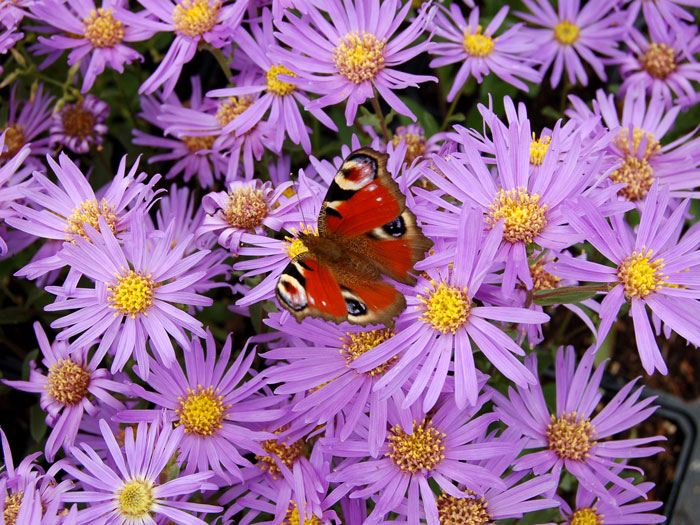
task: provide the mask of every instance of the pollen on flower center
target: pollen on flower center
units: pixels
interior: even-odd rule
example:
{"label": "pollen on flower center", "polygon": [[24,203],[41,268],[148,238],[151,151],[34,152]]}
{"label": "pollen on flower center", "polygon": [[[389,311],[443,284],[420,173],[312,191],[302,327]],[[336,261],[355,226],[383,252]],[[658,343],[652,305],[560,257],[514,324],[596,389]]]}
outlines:
{"label": "pollen on flower center", "polygon": [[383,69],[385,61],[384,56],[384,49],[387,39],[379,39],[371,33],[354,31],[339,39],[338,45],[333,49],[333,58],[338,72],[355,84],[359,84],[367,80],[372,80]]}
{"label": "pollen on flower center", "polygon": [[482,26],[478,24],[476,33],[472,33],[468,27],[464,32],[463,47],[467,54],[476,57],[486,57],[492,53],[494,46],[494,41],[490,36],[482,34]]}
{"label": "pollen on flower center", "polygon": [[504,219],[504,226],[503,239],[511,243],[522,242],[529,243],[544,230],[547,222],[546,216],[547,204],[539,205],[540,196],[536,193],[531,195],[525,188],[521,187],[516,189],[508,190],[499,189],[493,204],[489,206],[489,210],[486,216],[487,222],[493,227],[499,220]]}
{"label": "pollen on flower center", "polygon": [[569,521],[570,525],[602,525],[605,523],[604,516],[597,514],[597,507],[589,507],[591,508],[578,509],[573,512]]}
{"label": "pollen on flower center", "polygon": [[227,222],[231,227],[248,230],[253,230],[262,224],[269,211],[269,207],[262,190],[257,190],[250,186],[243,186],[230,193],[225,207],[222,211]]}
{"label": "pollen on flower center", "polygon": [[93,134],[95,125],[95,115],[90,111],[82,107],[82,101],[78,101],[75,105],[66,105],[63,109],[61,115],[63,127],[67,136],[77,137],[80,141]]}
{"label": "pollen on flower center", "polygon": [[6,160],[11,158],[23,147],[26,142],[26,138],[24,134],[24,127],[16,123],[5,125],[5,129],[0,130],[0,135],[5,131],[5,140],[4,145],[8,150],[4,152],[0,152],[0,160]]}
{"label": "pollen on flower center", "polygon": [[19,491],[19,492],[6,496],[4,503],[3,516],[5,525],[15,525],[17,520],[23,498],[23,491]]}
{"label": "pollen on flower center", "polygon": [[532,141],[530,145],[530,164],[536,166],[540,166],[543,162],[551,142],[551,136],[541,136],[537,140],[533,131],[532,137]]}
{"label": "pollen on flower center", "polygon": [[646,146],[641,158],[649,160],[661,151],[660,143],[656,141],[653,134],[647,133],[642,128],[634,127],[632,134],[632,142],[630,146],[629,128],[623,128],[613,140],[614,145],[625,155],[636,154],[638,155],[638,151],[643,139],[646,139]]}
{"label": "pollen on flower center", "polygon": [[433,427],[432,423],[429,419],[425,419],[419,423],[414,420],[412,433],[408,434],[398,424],[391,428],[388,434],[388,446],[389,450],[387,454],[398,468],[405,472],[413,474],[425,469],[432,470],[443,460],[445,447],[443,441],[446,435]]}
{"label": "pollen on flower center", "polygon": [[176,412],[180,419],[179,424],[185,425],[185,433],[192,434],[202,437],[207,437],[212,435],[222,428],[222,424],[225,410],[232,406],[223,404],[223,396],[219,395],[219,390],[214,391],[211,386],[205,389],[199,384],[196,391],[187,387],[187,398],[177,397],[180,405]]}
{"label": "pollen on flower center", "polygon": [[300,520],[299,512],[296,503],[290,500],[288,509],[284,520],[281,525],[323,525],[323,522],[317,516],[313,515],[305,517],[303,524]]}
{"label": "pollen on flower center", "polygon": [[548,261],[541,260],[529,265],[531,277],[533,281],[533,291],[548,290],[553,289],[559,286],[560,278],[546,271],[544,267]]}
{"label": "pollen on flower center", "polygon": [[202,150],[206,150],[211,149],[215,141],[216,137],[212,136],[183,136],[181,139],[191,153],[195,153]]}
{"label": "pollen on flower center", "polygon": [[661,270],[664,266],[663,259],[650,260],[653,254],[652,250],[642,251],[638,252],[635,250],[632,255],[626,258],[619,267],[617,275],[624,287],[625,294],[628,298],[637,297],[643,298],[653,291],[660,289],[668,278]]}
{"label": "pollen on flower center", "polygon": [[[381,343],[389,339],[395,335],[394,331],[385,328],[363,332],[353,333],[348,332],[343,340],[343,345],[340,352],[345,356],[348,367],[356,359]],[[372,376],[383,374],[396,360],[398,356],[395,356],[386,362],[367,372],[365,374]]]}
{"label": "pollen on flower center", "polygon": [[220,4],[220,0],[215,0],[212,4],[207,0],[184,0],[173,9],[172,18],[174,23],[175,31],[183,35],[190,37],[198,37],[212,29],[217,21]]}
{"label": "pollen on flower center", "polygon": [[[273,479],[278,479],[281,473],[272,455],[277,456],[285,466],[291,468],[296,460],[300,457],[306,454],[306,443],[300,439],[289,445],[278,442],[275,438],[261,443],[262,448],[269,454],[266,456],[260,456],[256,455],[255,457],[259,462],[259,468],[265,472],[269,472]],[[284,427],[275,431],[276,435],[282,433],[286,428]]]}
{"label": "pollen on flower center", "polygon": [[581,461],[588,457],[588,453],[590,448],[597,443],[593,438],[595,435],[595,429],[588,419],[579,419],[576,412],[564,414],[558,418],[551,414],[551,422],[548,426],[546,433],[549,449],[555,452],[560,458]]}
{"label": "pollen on flower center", "polygon": [[303,233],[307,235],[311,235],[318,236],[318,232],[316,228],[312,227],[308,227],[300,223],[301,230],[297,231],[294,227],[290,230],[294,237],[285,236],[284,248],[290,259],[292,259],[300,254],[308,251],[308,249],[299,237],[298,233]]}
{"label": "pollen on flower center", "polygon": [[398,128],[396,134],[392,137],[392,142],[395,147],[402,141],[405,141],[407,149],[404,161],[410,166],[416,158],[423,156],[425,154],[426,146],[426,140],[425,136],[420,134],[407,132],[403,128]]}
{"label": "pollen on flower center", "polygon": [[487,508],[487,503],[483,497],[479,497],[476,493],[466,488],[465,492],[473,496],[473,498],[458,498],[448,494],[441,494],[436,500],[440,525],[487,525],[491,523],[492,517]]}
{"label": "pollen on flower center", "polygon": [[430,283],[433,289],[425,288],[426,295],[419,295],[418,298],[422,304],[418,307],[424,311],[419,318],[435,330],[445,333],[450,332],[454,334],[458,329],[462,327],[469,317],[471,302],[467,294],[467,288],[460,289],[442,282],[437,283],[431,279]]}
{"label": "pollen on flower center", "polygon": [[89,15],[83,19],[85,38],[90,41],[93,47],[102,48],[112,47],[120,43],[124,37],[124,29],[121,21],[114,19],[112,9],[99,8],[91,10]]}
{"label": "pollen on flower center", "polygon": [[221,103],[216,114],[216,118],[221,127],[224,127],[234,119],[240,115],[252,105],[253,101],[251,97],[245,96],[230,96],[227,100]]}
{"label": "pollen on flower center", "polygon": [[138,314],[145,314],[148,309],[152,306],[156,284],[151,278],[150,274],[145,276],[139,274],[130,269],[124,276],[116,275],[117,280],[117,284],[108,286],[109,295],[108,300],[110,307],[126,315],[130,315],[133,319]]}
{"label": "pollen on flower center", "polygon": [[630,201],[642,200],[651,187],[655,179],[654,174],[654,169],[645,158],[640,159],[633,155],[627,155],[622,163],[620,167],[610,174],[610,179],[615,183],[626,183],[626,186],[620,189],[618,193]]}
{"label": "pollen on flower center", "polygon": [[655,78],[664,79],[676,70],[675,50],[666,44],[652,42],[644,54],[639,57],[639,61],[642,68],[650,75]]}
{"label": "pollen on flower center", "polygon": [[68,234],[66,240],[75,243],[75,237],[79,236],[89,240],[85,230],[86,223],[100,232],[99,217],[102,216],[112,233],[116,233],[117,217],[114,213],[114,206],[109,204],[104,197],[100,203],[95,199],[85,201],[74,208],[72,213],[66,220],[66,224],[64,231]]}
{"label": "pollen on flower center", "polygon": [[129,520],[140,520],[145,518],[154,506],[155,500],[153,493],[153,484],[150,480],[142,479],[133,479],[133,480],[125,482],[116,494],[117,504],[117,509],[121,515]]}
{"label": "pollen on flower center", "polygon": [[574,24],[568,20],[564,20],[556,25],[554,29],[554,38],[560,43],[564,45],[571,45],[578,39],[579,33],[579,28]]}
{"label": "pollen on flower center", "polygon": [[49,371],[45,387],[49,395],[59,403],[68,406],[72,406],[77,404],[88,395],[88,389],[90,382],[90,372],[70,359],[63,359],[52,365]]}
{"label": "pollen on flower center", "polygon": [[285,96],[297,89],[295,85],[278,79],[278,75],[282,74],[294,77],[298,76],[281,64],[277,64],[270,67],[266,74],[267,91],[278,96]]}

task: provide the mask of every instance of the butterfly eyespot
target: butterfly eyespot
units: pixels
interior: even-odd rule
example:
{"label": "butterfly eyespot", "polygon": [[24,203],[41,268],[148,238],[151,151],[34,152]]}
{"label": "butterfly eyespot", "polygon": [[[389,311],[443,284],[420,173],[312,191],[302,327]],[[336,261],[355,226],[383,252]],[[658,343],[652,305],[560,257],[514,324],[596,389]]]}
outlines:
{"label": "butterfly eyespot", "polygon": [[384,225],[382,228],[385,232],[393,237],[399,237],[403,236],[406,232],[406,227],[403,218],[400,216],[394,220]]}
{"label": "butterfly eyespot", "polygon": [[[304,288],[297,279],[289,275],[282,275],[276,289],[278,299],[288,306],[292,311],[300,311],[307,307],[307,297]],[[311,298],[311,302],[313,303],[313,299]]]}
{"label": "butterfly eyespot", "polygon": [[349,315],[358,316],[363,315],[367,313],[367,307],[362,303],[354,299],[345,298],[347,308]]}

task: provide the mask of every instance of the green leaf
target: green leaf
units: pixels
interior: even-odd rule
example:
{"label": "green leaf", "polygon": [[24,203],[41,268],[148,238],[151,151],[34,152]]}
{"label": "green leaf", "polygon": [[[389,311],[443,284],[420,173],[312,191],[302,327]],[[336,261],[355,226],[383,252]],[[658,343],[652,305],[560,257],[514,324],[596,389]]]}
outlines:
{"label": "green leaf", "polygon": [[591,285],[589,286],[580,286],[564,287],[548,290],[541,290],[533,294],[533,300],[535,304],[542,306],[561,304],[570,304],[577,303],[590,298],[602,291],[600,285]]}
{"label": "green leaf", "polygon": [[45,422],[45,413],[37,403],[30,408],[30,433],[33,439],[38,443],[40,443],[44,437],[48,428]]}

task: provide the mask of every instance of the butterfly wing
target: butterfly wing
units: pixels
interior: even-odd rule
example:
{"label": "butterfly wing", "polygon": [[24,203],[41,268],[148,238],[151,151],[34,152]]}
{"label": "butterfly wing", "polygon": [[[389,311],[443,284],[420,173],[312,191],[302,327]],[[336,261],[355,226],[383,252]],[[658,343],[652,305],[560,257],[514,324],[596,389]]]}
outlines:
{"label": "butterfly wing", "polygon": [[374,324],[394,325],[394,318],[406,307],[405,297],[392,286],[379,280],[370,280],[334,270],[333,265],[323,264],[316,256],[309,252],[305,252],[294,258],[283,271],[276,289],[276,294],[280,304],[294,315],[298,322],[308,316],[321,318],[338,323],[346,320],[352,323],[363,325]]}
{"label": "butterfly wing", "polygon": [[356,236],[362,236],[365,242],[357,242],[353,244],[363,246],[364,255],[376,265],[379,271],[398,281],[408,284],[415,284],[415,278],[410,274],[415,263],[422,259],[433,243],[423,235],[413,213],[406,207],[404,196],[386,168],[387,156],[370,148],[361,148],[348,156],[329,187],[319,218],[319,234],[347,239]]}

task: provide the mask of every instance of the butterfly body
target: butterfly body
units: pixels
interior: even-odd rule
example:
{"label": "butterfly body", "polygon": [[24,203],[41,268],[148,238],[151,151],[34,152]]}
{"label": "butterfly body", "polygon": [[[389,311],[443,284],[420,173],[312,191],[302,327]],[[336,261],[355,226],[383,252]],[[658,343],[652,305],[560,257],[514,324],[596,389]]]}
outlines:
{"label": "butterfly body", "polygon": [[387,156],[369,148],[361,148],[347,157],[330,186],[319,215],[318,236],[301,232],[298,237],[307,250],[293,259],[282,273],[276,291],[280,304],[292,313],[298,321],[308,316],[319,317],[336,322],[348,321],[357,324],[383,324],[393,327],[394,319],[406,306],[405,298],[390,284],[382,280],[383,275],[406,284],[415,284],[415,278],[410,274],[414,265],[433,244],[422,234],[414,216],[405,206],[405,198],[385,168]]}

